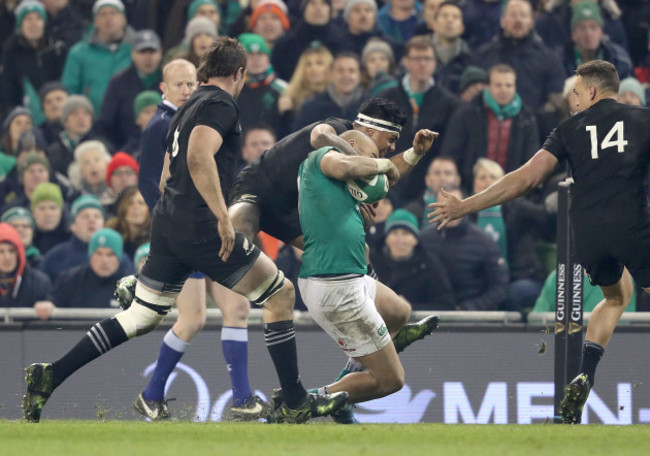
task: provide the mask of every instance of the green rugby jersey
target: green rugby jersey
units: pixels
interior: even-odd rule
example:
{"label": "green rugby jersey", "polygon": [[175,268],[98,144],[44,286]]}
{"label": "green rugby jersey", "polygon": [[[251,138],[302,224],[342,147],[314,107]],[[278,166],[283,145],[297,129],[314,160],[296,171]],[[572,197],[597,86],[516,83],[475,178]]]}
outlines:
{"label": "green rugby jersey", "polygon": [[365,254],[365,240],[364,223],[360,211],[359,203],[349,193],[345,182],[325,176],[321,169],[321,161],[324,155],[331,150],[335,153],[340,153],[332,147],[325,147],[310,153],[300,167],[298,175],[300,222],[304,236],[304,251],[300,277],[329,274],[365,274],[367,270]]}

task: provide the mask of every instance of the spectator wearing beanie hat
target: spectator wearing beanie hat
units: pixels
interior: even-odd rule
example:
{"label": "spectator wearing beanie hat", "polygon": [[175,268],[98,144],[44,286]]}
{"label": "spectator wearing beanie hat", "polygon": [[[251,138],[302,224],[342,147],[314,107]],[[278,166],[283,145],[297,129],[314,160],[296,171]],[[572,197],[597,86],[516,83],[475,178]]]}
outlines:
{"label": "spectator wearing beanie hat", "polygon": [[640,82],[635,77],[629,77],[624,79],[620,83],[618,101],[621,103],[638,106],[646,107],[646,94]]}
{"label": "spectator wearing beanie hat", "polygon": [[265,124],[271,127],[275,133],[279,132],[280,124],[280,115],[278,109],[278,101],[286,89],[287,83],[277,78],[270,64],[270,51],[263,37],[255,34],[247,33],[239,35],[238,39],[246,49],[248,58],[246,82],[238,98],[238,105],[240,109],[240,120],[244,131],[258,124]]}
{"label": "spectator wearing beanie hat", "polygon": [[145,129],[149,122],[153,117],[157,109],[157,105],[162,101],[162,94],[158,91],[144,91],[139,94],[134,101],[134,106],[133,104],[136,125],[139,127],[141,132]]}
{"label": "spectator wearing beanie hat", "polygon": [[385,234],[383,246],[371,249],[370,255],[373,266],[380,280],[399,295],[403,296],[411,305],[414,310],[454,310],[454,298],[450,282],[446,272],[439,258],[435,257],[430,257],[419,243],[419,225],[416,216],[404,209],[397,209],[388,218],[385,223]]}
{"label": "spectator wearing beanie hat", "polygon": [[274,44],[271,62],[278,77],[288,81],[292,76],[302,52],[311,46],[316,40],[329,49],[332,54],[337,54],[343,45],[339,29],[331,20],[332,7],[331,0],[303,0],[301,4],[302,21],[298,23]]}
{"label": "spectator wearing beanie hat", "polygon": [[621,80],[634,75],[634,68],[630,57],[627,51],[604,34],[604,22],[601,8],[598,3],[590,0],[582,0],[572,4],[571,25],[571,41],[568,41],[562,50],[561,56],[567,75],[572,75],[580,64],[596,59],[608,61],[615,66]]}
{"label": "spectator wearing beanie hat", "polygon": [[25,251],[18,232],[10,224],[2,222],[0,226],[0,248],[3,254],[3,260],[0,264],[0,296],[4,307],[29,307],[46,298],[51,289],[51,283],[45,274],[29,266],[26,258]]}
{"label": "spectator wearing beanie hat", "polygon": [[138,94],[133,103],[133,109],[135,124],[138,129],[138,135],[131,135],[122,150],[135,157],[139,157],[141,146],[141,142],[142,134],[149,123],[157,111],[158,104],[162,102],[162,96],[159,91],[147,90]]}
{"label": "spectator wearing beanie hat", "polygon": [[[30,152],[37,152],[44,156],[44,151],[45,147],[44,140],[39,129],[31,128],[22,132],[20,135],[16,152],[16,160],[19,162],[24,155]],[[15,197],[10,193],[19,194],[22,192],[22,185],[18,167],[14,166],[11,170],[5,177],[4,181],[0,182],[0,194],[6,203]]]}
{"label": "spectator wearing beanie hat", "polygon": [[366,90],[367,97],[371,98],[376,96],[383,91],[392,88],[397,87],[398,83],[396,79],[393,75],[395,63],[395,60],[392,48],[388,43],[378,38],[371,38],[363,48],[362,57],[363,74]]}
{"label": "spectator wearing beanie hat", "polygon": [[111,77],[131,65],[131,43],[134,37],[134,31],[127,25],[124,6],[120,0],[97,0],[93,7],[93,32],[91,36],[73,46],[68,53],[61,79],[62,83],[67,87],[71,94],[83,94],[87,96],[92,104],[96,114],[100,114],[104,96]]}
{"label": "spectator wearing beanie hat", "polygon": [[42,133],[47,145],[53,144],[58,138],[59,133],[63,131],[62,118],[62,108],[69,95],[67,90],[59,81],[51,81],[43,85],[39,91],[39,95],[41,104],[41,108],[46,119],[38,126]]}
{"label": "spectator wearing beanie hat", "polygon": [[89,100],[85,96],[79,95],[70,95],[63,105],[61,115],[61,121],[63,129],[58,135],[55,142],[49,145],[45,151],[49,159],[53,170],[64,175],[68,174],[68,168],[74,159],[74,150],[81,143],[93,139],[99,139],[93,128],[93,107]]}
{"label": "spectator wearing beanie hat", "polygon": [[[108,165],[106,173],[106,181],[116,200],[125,188],[133,186],[137,186],[139,167],[138,162],[130,155],[124,152],[118,152],[112,158]],[[108,212],[113,215],[116,211],[108,209]]]}
{"label": "spectator wearing beanie hat", "polygon": [[[42,269],[55,284],[58,276],[65,270],[87,263],[88,259],[88,244],[95,233],[104,227],[105,216],[103,207],[97,198],[91,195],[82,195],[72,203],[70,214],[72,237],[67,242],[58,245],[49,251],[44,258]],[[132,262],[127,256],[123,256],[121,262],[126,268],[132,271]]]}
{"label": "spectator wearing beanie hat", "polygon": [[56,281],[48,305],[42,305],[43,318],[48,318],[56,307],[77,308],[104,308],[117,307],[118,303],[113,295],[116,281],[122,277],[133,273],[133,268],[123,265],[121,261],[123,250],[122,240],[118,233],[110,228],[99,229],[92,237],[87,248],[85,263],[63,272]]}
{"label": "spectator wearing beanie hat", "polygon": [[153,30],[141,30],[136,33],[132,42],[131,56],[132,64],[112,77],[105,92],[102,108],[97,121],[97,131],[105,137],[120,150],[125,150],[127,145],[130,141],[139,142],[141,130],[136,123],[133,108],[136,97],[143,91],[155,91],[159,93],[159,87],[162,76],[161,66],[162,58],[162,46],[158,36]]}
{"label": "spectator wearing beanie hat", "polygon": [[470,102],[477,94],[483,90],[488,82],[488,76],[486,71],[482,68],[469,65],[463,72],[460,77],[458,90],[458,94],[462,101],[466,102]]}
{"label": "spectator wearing beanie hat", "polygon": [[149,253],[150,249],[150,244],[148,241],[147,243],[140,245],[135,252],[134,257],[134,268],[137,275],[139,273]]}
{"label": "spectator wearing beanie hat", "polygon": [[269,48],[272,48],[279,38],[283,36],[290,28],[290,23],[286,5],[280,0],[261,0],[253,11],[250,20],[250,28],[252,32],[263,37]]}
{"label": "spectator wearing beanie hat", "polygon": [[5,222],[14,227],[18,233],[25,250],[26,259],[29,265],[34,268],[39,268],[43,258],[39,250],[33,244],[34,240],[35,228],[34,220],[30,211],[23,207],[17,206],[5,211],[0,218],[0,222]]}
{"label": "spectator wearing beanie hat", "polygon": [[[571,40],[571,29],[572,5],[577,1],[555,0],[550,0],[543,5],[544,9],[535,21],[535,30],[545,44],[554,50],[561,51],[563,46]],[[600,4],[603,21],[603,32],[614,42],[629,51],[628,35],[622,19],[624,15],[619,6],[629,2],[617,0],[600,0],[594,3]],[[647,22],[646,26],[645,34],[647,34]]]}
{"label": "spectator wearing beanie hat", "polygon": [[65,53],[61,46],[57,46],[45,33],[45,25],[47,21],[47,17],[44,6],[40,1],[32,0],[23,0],[14,11],[16,18],[16,32],[5,44],[1,63],[3,69],[0,87],[3,104],[6,109],[23,104],[32,112],[36,124],[40,124],[44,119],[41,109],[38,92],[44,83],[60,78],[65,57]]}
{"label": "spectator wearing beanie hat", "polygon": [[191,62],[198,68],[200,64],[201,57],[209,48],[216,37],[218,37],[218,31],[216,25],[209,19],[205,17],[195,17],[186,25],[183,41],[176,47],[170,50],[167,55],[167,61],[178,58],[182,58]]}
{"label": "spectator wearing beanie hat", "polygon": [[4,196],[2,211],[14,206],[28,206],[32,194],[35,188],[40,184],[44,182],[48,182],[50,177],[50,171],[49,164],[46,157],[42,153],[32,152],[28,152],[19,157],[16,169],[17,170],[18,186],[10,186],[8,181],[3,183]]}
{"label": "spectator wearing beanie hat", "polygon": [[16,157],[18,153],[18,146],[20,135],[26,130],[33,127],[33,120],[31,112],[26,108],[19,106],[13,109],[9,112],[2,125],[2,138],[0,141],[0,183],[9,174],[16,164]]}
{"label": "spectator wearing beanie hat", "polygon": [[44,255],[56,245],[67,241],[70,237],[68,230],[67,222],[64,211],[64,202],[61,190],[59,186],[50,182],[40,184],[34,191],[30,203],[30,208],[34,219],[35,227],[34,244],[40,251]]}

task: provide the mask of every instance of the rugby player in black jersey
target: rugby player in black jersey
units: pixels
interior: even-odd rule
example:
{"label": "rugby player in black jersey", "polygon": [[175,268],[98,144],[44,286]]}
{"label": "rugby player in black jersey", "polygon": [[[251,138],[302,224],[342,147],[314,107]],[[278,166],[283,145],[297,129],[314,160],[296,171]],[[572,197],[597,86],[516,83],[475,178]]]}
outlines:
{"label": "rugby player in black jersey", "polygon": [[242,234],[235,231],[227,210],[226,201],[233,180],[236,162],[241,150],[240,137],[239,109],[235,101],[244,84],[246,71],[246,51],[235,39],[223,37],[217,39],[202,60],[198,72],[198,78],[202,85],[179,110],[171,123],[167,140],[170,176],[162,196],[154,209],[151,234],[151,250],[138,278],[134,300],[128,309],[98,323],[63,357],[52,364],[38,363],[26,368],[27,390],[23,402],[23,414],[28,421],[39,421],[42,409],[53,391],[75,371],[123,342],[153,330],[171,309],[186,279],[192,271],[201,271],[213,280],[243,295],[263,308],[265,340],[282,387],[281,405],[272,411],[275,422],[302,422],[317,416],[329,415],[344,406],[348,396],[345,392],[328,395],[307,392],[301,384],[298,372],[293,311],[294,290],[292,285],[270,259]]}
{"label": "rugby player in black jersey", "polygon": [[595,371],[620,317],[632,297],[633,287],[630,274],[646,291],[650,293],[650,216],[644,189],[650,158],[650,110],[618,103],[619,77],[613,64],[600,60],[595,60],[578,66],[575,91],[581,112],[561,124],[552,132],[540,151],[519,169],[508,174],[484,191],[462,201],[442,191],[437,202],[430,205],[436,210],[430,215],[432,222],[440,222],[439,229],[450,221],[471,213],[512,200],[545,181],[561,161],[568,160],[574,181],[571,210],[572,228],[577,257],[589,276],[592,284],[600,286],[605,298],[595,308],[588,324],[578,376],[566,387],[560,410],[564,423],[580,423],[583,408],[595,380]]}

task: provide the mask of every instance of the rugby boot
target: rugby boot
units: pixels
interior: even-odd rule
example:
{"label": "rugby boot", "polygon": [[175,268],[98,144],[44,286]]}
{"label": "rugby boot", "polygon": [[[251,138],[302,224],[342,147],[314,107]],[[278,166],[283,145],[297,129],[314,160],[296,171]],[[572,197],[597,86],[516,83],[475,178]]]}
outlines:
{"label": "rugby boot", "polygon": [[435,316],[429,316],[415,323],[407,324],[403,326],[393,339],[393,343],[398,354],[414,342],[420,340],[433,333],[434,330],[438,328],[439,317]]}
{"label": "rugby boot", "polygon": [[131,305],[135,297],[135,292],[137,281],[137,277],[134,275],[130,275],[122,278],[117,282],[116,288],[113,294],[118,299],[119,305],[123,310],[127,310]]}
{"label": "rugby boot", "polygon": [[331,394],[317,394],[309,393],[301,405],[295,408],[290,408],[283,402],[271,413],[272,421],[276,423],[287,423],[298,424],[303,423],[313,418],[331,415],[346,405],[349,396],[347,392],[340,392]]}
{"label": "rugby boot", "polygon": [[354,404],[348,404],[343,407],[337,411],[331,414],[334,421],[339,424],[349,425],[350,424],[361,424],[356,418],[354,414]]}
{"label": "rugby boot", "polygon": [[44,406],[54,390],[52,365],[44,363],[36,363],[25,368],[27,387],[26,393],[23,397],[22,408],[24,418],[28,421],[33,422],[39,422],[42,410]]}
{"label": "rugby boot", "polygon": [[140,393],[133,404],[134,408],[137,412],[153,421],[165,420],[171,417],[168,407],[167,400],[151,401],[144,399],[143,394]]}
{"label": "rugby boot", "polygon": [[591,387],[586,374],[581,373],[565,387],[565,395],[561,402],[559,411],[561,415],[564,424],[579,424],[581,421],[582,412],[590,392]]}
{"label": "rugby boot", "polygon": [[265,417],[268,413],[268,409],[269,405],[257,395],[252,395],[246,403],[240,406],[232,406],[231,409],[232,421],[253,421]]}

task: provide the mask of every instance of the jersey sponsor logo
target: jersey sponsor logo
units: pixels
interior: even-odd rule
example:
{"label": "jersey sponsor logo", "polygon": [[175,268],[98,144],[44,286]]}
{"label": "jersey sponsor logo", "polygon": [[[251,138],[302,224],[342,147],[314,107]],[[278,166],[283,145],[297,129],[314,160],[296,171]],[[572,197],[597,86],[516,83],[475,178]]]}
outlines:
{"label": "jersey sponsor logo", "polygon": [[382,325],[381,327],[377,329],[377,334],[381,337],[385,335],[387,331],[387,329],[386,325]]}

